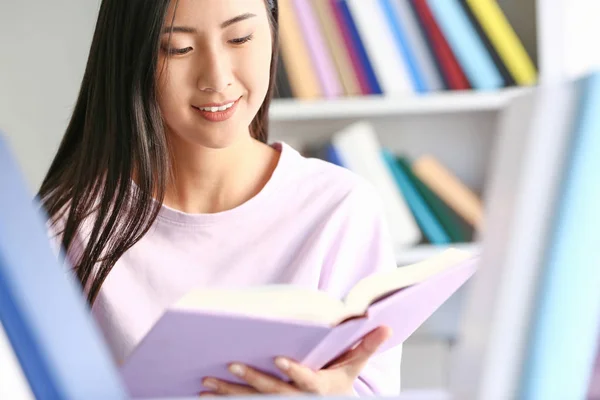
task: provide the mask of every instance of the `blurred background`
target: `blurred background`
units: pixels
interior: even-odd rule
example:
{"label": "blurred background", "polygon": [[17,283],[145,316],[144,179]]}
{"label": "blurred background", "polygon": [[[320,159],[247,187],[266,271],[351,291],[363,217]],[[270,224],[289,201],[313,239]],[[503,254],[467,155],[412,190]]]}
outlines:
{"label": "blurred background", "polygon": [[[482,253],[481,271],[405,343],[402,364],[403,390],[445,398],[451,394],[460,399],[506,399],[515,398],[600,399],[600,376],[594,374],[600,319],[600,263],[596,255],[584,253],[600,243],[599,235],[580,223],[597,221],[597,210],[575,215],[597,205],[576,200],[600,193],[589,154],[575,150],[599,144],[600,124],[593,121],[589,95],[595,83],[585,77],[599,65],[600,2],[588,0],[280,0],[281,55],[276,97],[270,110],[271,140],[283,140],[308,156],[323,158],[353,170],[373,181],[384,199],[400,267],[423,259],[452,246]],[[7,134],[33,192],[39,186],[68,122],[81,81],[100,1],[57,0],[50,2],[3,2],[0,8],[0,128]],[[5,339],[0,334],[0,398],[13,398],[20,384],[18,370]],[[599,128],[595,135],[583,130],[582,125]]]}

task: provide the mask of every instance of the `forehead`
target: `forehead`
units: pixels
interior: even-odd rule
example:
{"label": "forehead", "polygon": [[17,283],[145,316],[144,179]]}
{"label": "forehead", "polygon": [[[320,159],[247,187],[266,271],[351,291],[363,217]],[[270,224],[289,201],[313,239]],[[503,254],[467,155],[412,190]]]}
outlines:
{"label": "forehead", "polygon": [[256,14],[255,20],[262,20],[267,21],[267,12],[265,0],[172,0],[165,21],[165,25],[169,26],[173,20],[175,25],[180,25],[193,26],[199,30],[220,29],[221,23],[239,15],[247,13]]}

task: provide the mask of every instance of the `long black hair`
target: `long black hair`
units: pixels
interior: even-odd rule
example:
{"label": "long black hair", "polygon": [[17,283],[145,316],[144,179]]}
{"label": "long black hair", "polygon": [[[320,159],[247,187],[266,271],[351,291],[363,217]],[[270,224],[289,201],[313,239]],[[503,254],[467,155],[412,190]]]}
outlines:
{"label": "long black hair", "polygon": [[[84,220],[93,215],[90,231],[72,266],[80,283],[86,289],[89,305],[93,304],[104,281],[119,258],[144,236],[154,222],[164,198],[167,183],[171,173],[171,163],[163,121],[157,100],[156,74],[158,66],[161,33],[171,0],[103,0],[101,5],[85,72],[74,111],[58,150],[37,195],[51,222],[62,221],[62,248],[68,252],[75,240],[82,232]],[[273,40],[270,83],[267,96],[250,126],[250,134],[259,141],[268,142],[268,110],[273,94],[279,47],[277,0],[265,0],[270,16]],[[140,190],[135,190],[132,181],[133,176]]]}

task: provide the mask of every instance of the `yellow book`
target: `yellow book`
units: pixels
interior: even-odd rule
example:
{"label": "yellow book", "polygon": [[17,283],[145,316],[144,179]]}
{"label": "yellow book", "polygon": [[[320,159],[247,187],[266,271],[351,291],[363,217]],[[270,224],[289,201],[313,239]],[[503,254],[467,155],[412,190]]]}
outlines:
{"label": "yellow book", "polygon": [[518,85],[534,85],[537,81],[537,71],[532,61],[522,43],[507,19],[496,0],[466,0],[466,2],[479,22],[482,28],[504,63]]}
{"label": "yellow book", "polygon": [[311,58],[305,41],[302,35],[300,27],[291,0],[279,0],[279,17],[280,39],[281,43],[280,47],[281,53],[289,78],[290,86],[295,97],[302,99],[313,99],[322,97],[322,91],[316,73],[311,62]]}

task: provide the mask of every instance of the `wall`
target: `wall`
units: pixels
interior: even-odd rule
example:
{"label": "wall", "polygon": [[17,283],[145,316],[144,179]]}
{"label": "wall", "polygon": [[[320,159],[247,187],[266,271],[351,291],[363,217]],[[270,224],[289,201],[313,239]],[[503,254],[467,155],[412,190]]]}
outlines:
{"label": "wall", "polygon": [[40,184],[67,125],[83,74],[95,25],[99,4],[97,0],[55,0],[51,1],[3,1],[0,7],[0,129],[5,132],[22,166],[27,179],[33,191]]}

